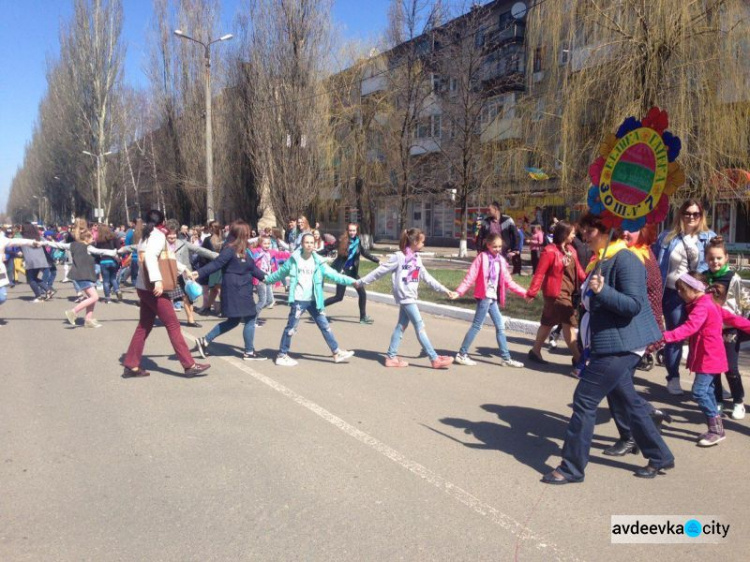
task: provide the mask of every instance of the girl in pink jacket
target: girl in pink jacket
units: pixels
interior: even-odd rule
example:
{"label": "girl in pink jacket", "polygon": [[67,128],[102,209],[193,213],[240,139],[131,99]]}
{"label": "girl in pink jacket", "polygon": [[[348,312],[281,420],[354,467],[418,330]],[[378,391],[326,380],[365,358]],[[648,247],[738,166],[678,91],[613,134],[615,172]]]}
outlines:
{"label": "girl in pink jacket", "polygon": [[697,402],[707,419],[708,431],[699,437],[698,445],[704,447],[713,446],[726,438],[719,409],[714,394],[714,387],[719,376],[728,369],[727,359],[722,336],[723,325],[725,324],[750,333],[750,321],[720,308],[713,299],[722,288],[716,285],[707,286],[703,275],[693,272],[683,274],[677,281],[675,286],[680,297],[686,302],[687,320],[674,330],[664,332],[664,342],[669,343],[679,342],[689,337],[689,352],[687,363],[688,369],[696,374],[692,389],[693,398]]}
{"label": "girl in pink jacket", "polygon": [[475,287],[474,296],[477,301],[477,308],[472,324],[465,337],[455,360],[458,365],[472,366],[477,364],[468,356],[468,350],[481,328],[488,313],[493,321],[502,364],[509,367],[522,368],[524,364],[511,358],[504,331],[504,322],[498,306],[498,299],[501,308],[505,305],[506,288],[522,297],[526,297],[526,290],[513,281],[506,262],[500,253],[502,248],[502,239],[500,235],[492,233],[485,240],[485,250],[476,257],[464,279],[455,292],[463,296],[473,284]]}

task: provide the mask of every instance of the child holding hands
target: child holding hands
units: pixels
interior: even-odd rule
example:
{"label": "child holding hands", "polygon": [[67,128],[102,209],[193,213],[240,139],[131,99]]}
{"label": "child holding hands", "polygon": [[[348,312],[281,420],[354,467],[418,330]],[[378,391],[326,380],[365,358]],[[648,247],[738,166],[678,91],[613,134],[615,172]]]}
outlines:
{"label": "child holding hands", "polygon": [[464,295],[473,284],[475,286],[474,295],[477,302],[477,309],[471,326],[466,334],[460,349],[455,359],[456,363],[466,366],[473,366],[477,364],[469,357],[468,351],[481,328],[488,313],[495,325],[496,337],[503,366],[518,368],[525,367],[522,363],[511,358],[504,331],[503,318],[498,306],[504,307],[505,303],[506,289],[521,297],[527,297],[526,290],[513,281],[506,262],[500,253],[502,248],[502,239],[499,234],[493,233],[485,239],[485,250],[476,257],[464,279],[456,290],[459,295]]}
{"label": "child holding hands", "polygon": [[399,315],[398,322],[393,332],[385,361],[385,367],[407,367],[409,363],[396,356],[404,333],[410,322],[414,324],[417,337],[423,349],[430,358],[432,367],[436,369],[446,368],[454,361],[453,357],[439,356],[432,347],[417,305],[419,281],[424,281],[435,291],[448,294],[451,299],[457,298],[458,294],[449,290],[432,277],[425,268],[418,253],[424,246],[425,236],[420,229],[413,228],[403,231],[399,245],[400,250],[391,256],[387,262],[382,264],[358,282],[362,285],[370,284],[388,273],[392,273],[393,295],[399,307]]}
{"label": "child holding hands", "polygon": [[714,387],[719,376],[728,370],[727,358],[722,337],[722,329],[724,324],[750,332],[750,321],[721,308],[714,302],[714,295],[722,297],[723,288],[718,285],[707,286],[703,275],[693,272],[683,274],[675,284],[678,294],[685,302],[688,316],[685,322],[673,330],[664,332],[664,342],[669,343],[679,342],[689,337],[689,352],[687,363],[688,369],[696,374],[692,390],[693,397],[706,417],[709,430],[698,438],[698,446],[705,447],[714,446],[726,438],[720,413],[714,394]]}

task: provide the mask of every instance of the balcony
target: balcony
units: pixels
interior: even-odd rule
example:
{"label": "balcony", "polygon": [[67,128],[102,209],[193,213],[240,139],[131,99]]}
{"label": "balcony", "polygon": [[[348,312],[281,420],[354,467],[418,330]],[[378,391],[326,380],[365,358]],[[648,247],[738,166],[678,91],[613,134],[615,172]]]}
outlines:
{"label": "balcony", "polygon": [[487,52],[491,52],[509,43],[522,43],[525,36],[525,23],[518,21],[488,33],[485,37],[484,48]]}
{"label": "balcony", "polygon": [[481,132],[481,143],[487,143],[491,142],[500,143],[513,140],[519,140],[523,138],[522,132],[523,132],[521,119],[517,118],[496,118]]}

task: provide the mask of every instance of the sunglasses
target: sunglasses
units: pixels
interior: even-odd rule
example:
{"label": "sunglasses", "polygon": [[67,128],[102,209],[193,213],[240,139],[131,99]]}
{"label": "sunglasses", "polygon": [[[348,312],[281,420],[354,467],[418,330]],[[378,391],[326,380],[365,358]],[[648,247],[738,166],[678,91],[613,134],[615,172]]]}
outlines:
{"label": "sunglasses", "polygon": [[699,218],[703,215],[702,214],[701,212],[685,212],[681,215],[685,218]]}

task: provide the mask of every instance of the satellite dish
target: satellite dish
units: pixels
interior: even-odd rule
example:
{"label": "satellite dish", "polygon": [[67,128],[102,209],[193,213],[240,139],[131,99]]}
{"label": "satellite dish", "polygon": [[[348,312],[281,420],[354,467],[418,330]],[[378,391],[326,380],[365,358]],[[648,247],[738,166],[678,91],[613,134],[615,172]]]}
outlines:
{"label": "satellite dish", "polygon": [[520,20],[524,18],[527,13],[527,5],[523,2],[516,2],[511,9],[511,16],[517,20]]}

